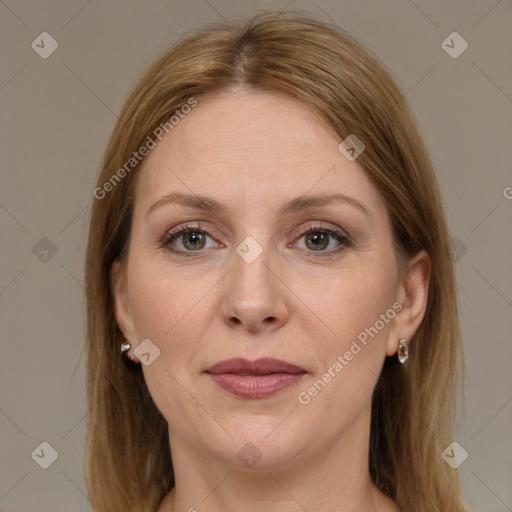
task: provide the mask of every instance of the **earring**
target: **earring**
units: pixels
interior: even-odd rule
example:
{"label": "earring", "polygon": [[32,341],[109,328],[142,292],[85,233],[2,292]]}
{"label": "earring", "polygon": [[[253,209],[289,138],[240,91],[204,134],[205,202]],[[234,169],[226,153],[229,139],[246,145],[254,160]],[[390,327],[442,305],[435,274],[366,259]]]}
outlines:
{"label": "earring", "polygon": [[135,368],[137,365],[134,360],[129,357],[128,352],[131,348],[131,344],[128,338],[122,343],[121,348],[121,355],[123,360],[125,364],[128,368]]}
{"label": "earring", "polygon": [[397,353],[399,362],[403,364],[408,360],[409,350],[409,343],[406,338],[403,338],[399,340],[399,344],[398,351]]}

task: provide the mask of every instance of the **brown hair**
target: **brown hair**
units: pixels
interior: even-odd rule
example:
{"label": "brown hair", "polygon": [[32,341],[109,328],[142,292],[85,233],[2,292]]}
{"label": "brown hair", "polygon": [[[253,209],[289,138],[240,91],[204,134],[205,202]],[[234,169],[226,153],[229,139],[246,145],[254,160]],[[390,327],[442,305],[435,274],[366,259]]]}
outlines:
{"label": "brown hair", "polygon": [[[209,27],[176,43],[146,72],[126,102],[108,143],[97,187],[102,187],[173,113],[193,98],[242,86],[250,89],[286,94],[313,107],[339,137],[340,141],[354,133],[367,147],[357,159],[387,204],[398,254],[412,255],[424,248],[432,261],[427,311],[411,345],[408,369],[387,357],[373,396],[369,467],[373,482],[405,512],[464,512],[461,501],[457,474],[440,457],[450,441],[456,379],[462,358],[455,284],[447,229],[436,176],[407,103],[387,71],[367,50],[336,28],[302,15],[267,13],[256,17],[242,27],[225,24]],[[119,349],[123,338],[115,322],[109,275],[113,262],[123,254],[129,239],[137,165],[93,203],[86,262],[88,370],[88,400],[90,409],[86,446],[86,482],[93,509],[99,512],[155,511],[174,483],[166,422],[151,399],[140,368],[129,372],[121,360]]]}

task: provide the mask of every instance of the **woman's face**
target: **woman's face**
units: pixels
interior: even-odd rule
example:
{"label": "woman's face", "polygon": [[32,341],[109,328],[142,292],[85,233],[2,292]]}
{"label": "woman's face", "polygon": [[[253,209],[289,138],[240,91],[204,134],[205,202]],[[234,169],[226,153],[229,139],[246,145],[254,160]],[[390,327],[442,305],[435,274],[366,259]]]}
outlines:
{"label": "woman's face", "polygon": [[[368,440],[371,396],[385,358],[395,352],[401,332],[399,309],[405,296],[399,278],[387,211],[383,201],[357,162],[348,160],[337,148],[340,142],[309,108],[295,100],[276,95],[246,92],[221,94],[198,100],[198,105],[148,154],[138,177],[130,243],[126,259],[113,270],[117,322],[143,362],[144,377],[152,397],[168,423],[173,454],[194,452],[199,457],[215,457],[233,465],[250,467],[256,461],[259,468],[285,467],[311,458],[337,445],[347,453]],[[293,366],[274,363],[249,364],[270,357]],[[211,368],[221,362],[235,358],[247,360],[245,366],[238,361]]]}

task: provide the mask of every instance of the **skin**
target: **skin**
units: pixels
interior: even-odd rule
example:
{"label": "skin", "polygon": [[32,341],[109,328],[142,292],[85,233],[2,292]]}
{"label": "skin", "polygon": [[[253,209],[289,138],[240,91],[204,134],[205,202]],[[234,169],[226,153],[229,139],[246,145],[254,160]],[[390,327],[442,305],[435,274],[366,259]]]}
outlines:
{"label": "skin", "polygon": [[[279,95],[242,90],[201,98],[198,105],[150,152],[138,177],[131,237],[126,258],[111,268],[117,325],[132,342],[131,358],[140,341],[148,338],[160,349],[160,356],[142,371],[151,395],[167,422],[177,484],[161,505],[159,511],[251,512],[398,511],[396,504],[377,490],[370,480],[368,462],[371,396],[386,356],[396,354],[400,337],[412,339],[425,314],[430,259],[423,250],[408,261],[404,274],[399,273],[385,204],[357,161],[350,161],[338,150],[339,138],[306,105]],[[204,371],[213,364],[233,357],[274,357],[302,367],[307,372],[301,381],[265,399],[238,398],[218,387]],[[357,335],[376,322],[396,301],[403,307],[306,406],[298,401],[297,394],[310,388],[349,347]],[[336,202],[279,215],[278,208],[298,197],[338,192],[356,199],[369,211],[367,215],[351,204]],[[152,205],[173,192],[207,196],[223,204],[225,211],[207,211],[176,203],[159,204],[146,214]],[[200,223],[205,236],[189,243],[180,235],[170,245],[181,254],[174,254],[160,244],[169,230],[187,223]],[[264,252],[249,264],[234,250],[248,235],[256,239]],[[318,225],[348,234],[352,242],[346,247],[331,236],[318,250]],[[253,467],[246,467],[236,453],[250,441],[263,455]]]}

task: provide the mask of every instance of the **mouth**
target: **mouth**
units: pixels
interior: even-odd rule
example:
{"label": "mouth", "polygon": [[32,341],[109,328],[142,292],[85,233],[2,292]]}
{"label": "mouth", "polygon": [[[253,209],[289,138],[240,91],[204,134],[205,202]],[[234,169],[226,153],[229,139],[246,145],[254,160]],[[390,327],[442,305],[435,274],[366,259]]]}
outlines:
{"label": "mouth", "polygon": [[302,368],[287,362],[271,358],[263,358],[253,361],[240,358],[234,358],[217,363],[204,372],[222,389],[236,396],[253,399],[269,397],[301,380],[307,372]]}

